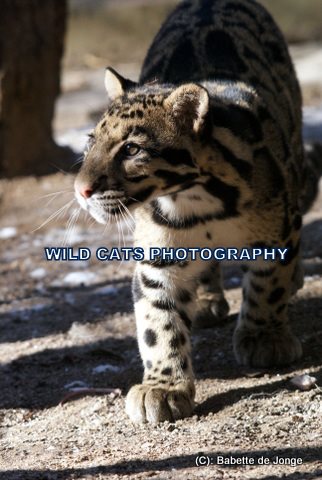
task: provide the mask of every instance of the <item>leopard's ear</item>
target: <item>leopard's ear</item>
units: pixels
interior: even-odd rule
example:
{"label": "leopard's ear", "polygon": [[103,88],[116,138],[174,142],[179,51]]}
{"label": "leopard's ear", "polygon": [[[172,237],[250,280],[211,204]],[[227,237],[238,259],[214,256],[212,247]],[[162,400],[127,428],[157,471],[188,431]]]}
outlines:
{"label": "leopard's ear", "polygon": [[128,90],[136,85],[136,83],[130,80],[123,77],[119,74],[111,67],[107,67],[105,71],[105,78],[104,80],[105,88],[107,92],[109,100],[112,101],[116,99],[117,97],[121,96]]}
{"label": "leopard's ear", "polygon": [[185,130],[192,130],[197,133],[201,130],[204,124],[205,118],[209,110],[209,96],[207,90],[202,86],[195,84],[185,84],[175,89],[166,99],[164,103],[167,108],[174,119],[178,127]]}

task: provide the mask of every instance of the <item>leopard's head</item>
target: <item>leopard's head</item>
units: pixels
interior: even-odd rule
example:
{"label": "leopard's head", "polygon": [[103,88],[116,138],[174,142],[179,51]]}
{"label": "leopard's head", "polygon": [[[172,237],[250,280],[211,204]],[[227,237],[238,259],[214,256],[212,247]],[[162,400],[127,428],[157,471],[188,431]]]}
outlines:
{"label": "leopard's head", "polygon": [[83,209],[87,210],[99,223],[106,223],[111,220],[121,219],[124,206],[131,210],[143,202],[187,188],[200,173],[196,161],[196,145],[201,142],[208,121],[209,99],[207,90],[196,84],[187,84],[177,87],[152,84],[141,86],[123,78],[112,69],[107,68],[105,78],[105,85],[109,100],[108,109],[91,134],[85,154],[83,163],[75,181],[76,197]]}

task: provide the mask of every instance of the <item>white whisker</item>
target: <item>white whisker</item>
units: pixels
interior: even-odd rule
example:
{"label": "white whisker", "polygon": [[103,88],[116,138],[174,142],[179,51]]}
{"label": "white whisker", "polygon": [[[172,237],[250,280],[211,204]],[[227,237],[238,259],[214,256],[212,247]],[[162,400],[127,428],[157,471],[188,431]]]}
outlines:
{"label": "white whisker", "polygon": [[63,247],[67,246],[70,239],[74,230],[76,222],[77,222],[81,209],[81,207],[80,207],[75,210],[71,214],[67,224],[67,230],[64,236],[64,238],[62,244]]}
{"label": "white whisker", "polygon": [[130,211],[126,205],[120,200],[119,201],[120,203],[128,216],[131,221],[132,219],[134,226],[135,224],[135,219]]}
{"label": "white whisker", "polygon": [[50,222],[57,217],[58,218],[63,214],[65,213],[75,200],[74,198],[71,200],[65,205],[61,207],[55,212],[48,217],[42,224],[35,229],[30,232],[33,233],[46,225]]}
{"label": "white whisker", "polygon": [[127,217],[126,213],[122,211],[122,205],[124,208],[124,206],[120,200],[119,201],[121,204],[121,206],[118,206],[119,210],[123,220],[127,227],[128,231],[132,233],[134,232],[134,228],[133,227],[129,222],[131,219],[128,217]]}

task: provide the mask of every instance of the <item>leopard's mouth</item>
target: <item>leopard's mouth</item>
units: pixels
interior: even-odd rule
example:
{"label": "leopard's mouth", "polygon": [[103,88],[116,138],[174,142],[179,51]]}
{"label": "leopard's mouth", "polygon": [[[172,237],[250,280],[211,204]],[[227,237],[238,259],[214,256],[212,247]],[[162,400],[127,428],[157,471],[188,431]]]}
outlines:
{"label": "leopard's mouth", "polygon": [[94,219],[100,223],[106,224],[107,223],[115,223],[119,221],[126,220],[129,214],[128,206],[127,208],[128,199],[124,192],[120,192],[106,192],[98,194],[94,194],[93,196],[86,200],[86,205],[82,205]]}

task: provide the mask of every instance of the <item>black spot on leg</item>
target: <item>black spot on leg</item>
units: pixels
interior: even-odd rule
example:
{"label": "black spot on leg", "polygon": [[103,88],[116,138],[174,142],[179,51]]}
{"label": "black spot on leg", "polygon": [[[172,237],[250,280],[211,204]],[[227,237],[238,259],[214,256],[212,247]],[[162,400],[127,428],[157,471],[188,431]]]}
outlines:
{"label": "black spot on leg", "polygon": [[172,369],[171,367],[167,367],[165,368],[161,371],[162,376],[163,375],[168,375],[166,376],[172,375]]}
{"label": "black spot on leg", "polygon": [[146,363],[146,367],[147,369],[151,369],[152,367],[152,362],[149,360],[147,360]]}
{"label": "black spot on leg", "polygon": [[185,358],[181,360],[181,367],[183,370],[187,370],[188,366],[188,360],[185,356]]}
{"label": "black spot on leg", "polygon": [[177,296],[178,300],[182,303],[186,303],[190,302],[192,297],[191,296],[190,292],[187,290],[183,289],[179,291]]}
{"label": "black spot on leg", "polygon": [[156,345],[157,343],[157,336],[154,330],[150,329],[146,329],[144,333],[144,340],[146,344],[150,347],[152,347]]}
{"label": "black spot on leg", "polygon": [[155,289],[163,289],[164,287],[163,283],[159,281],[149,278],[142,272],[141,274],[141,278],[144,286],[148,288]]}
{"label": "black spot on leg", "polygon": [[174,304],[172,300],[171,299],[167,299],[165,300],[156,300],[152,302],[152,306],[155,308],[166,311],[172,311],[174,308]]}
{"label": "black spot on leg", "polygon": [[177,350],[179,346],[180,342],[180,339],[178,335],[176,335],[172,337],[169,344],[172,349]]}
{"label": "black spot on leg", "polygon": [[191,328],[192,323],[191,321],[187,314],[183,311],[179,310],[178,313],[180,317],[188,329],[189,331]]}
{"label": "black spot on leg", "polygon": [[181,345],[184,345],[186,342],[186,338],[184,334],[182,333],[180,333],[180,341]]}
{"label": "black spot on leg", "polygon": [[285,289],[282,287],[277,287],[276,289],[272,291],[267,300],[269,304],[273,304],[278,302],[281,299],[285,292]]}
{"label": "black spot on leg", "polygon": [[173,327],[172,323],[170,322],[169,322],[165,324],[163,328],[165,331],[168,331],[172,329]]}

